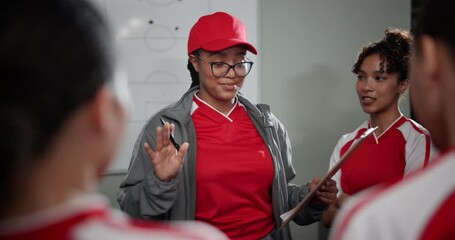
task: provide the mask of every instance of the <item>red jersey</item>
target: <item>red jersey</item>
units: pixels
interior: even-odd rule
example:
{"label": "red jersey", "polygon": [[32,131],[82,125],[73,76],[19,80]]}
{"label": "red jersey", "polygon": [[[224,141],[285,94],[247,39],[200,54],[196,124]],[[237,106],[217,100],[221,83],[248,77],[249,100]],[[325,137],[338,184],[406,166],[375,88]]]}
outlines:
{"label": "red jersey", "polygon": [[220,231],[204,223],[196,222],[185,222],[169,224],[162,223],[144,222],[131,219],[119,211],[110,209],[107,200],[100,196],[85,196],[73,199],[61,205],[27,216],[0,222],[0,239],[5,240],[76,240],[123,239],[134,240],[145,239],[150,240],[154,239],[167,240],[200,239],[198,240],[227,239]]}
{"label": "red jersey", "polygon": [[[344,164],[339,172],[336,173],[333,178],[336,182],[340,190],[339,195],[342,192],[352,195],[362,190],[380,183],[401,179],[404,175],[427,165],[431,157],[432,152],[431,147],[430,137],[427,131],[419,124],[401,115],[390,127],[379,136],[371,135],[353,154]],[[330,168],[332,168],[349,148],[354,140],[359,138],[370,126],[369,121],[366,121],[354,131],[341,137],[334,149],[330,162]]]}
{"label": "red jersey", "polygon": [[192,116],[195,126],[197,138],[196,184],[196,219],[210,223],[220,229],[232,239],[259,239],[270,233],[275,226],[272,207],[272,185],[274,173],[273,162],[270,152],[248,115],[246,109],[237,102],[228,115],[224,115],[204,102],[195,95],[192,111]]}
{"label": "red jersey", "polygon": [[455,239],[455,180],[453,176],[455,167],[455,146],[449,151],[443,154],[426,168],[412,174],[404,180],[387,187],[372,189],[353,197],[342,209],[336,220],[330,237],[337,240],[346,239],[353,240],[360,239],[415,240]]}

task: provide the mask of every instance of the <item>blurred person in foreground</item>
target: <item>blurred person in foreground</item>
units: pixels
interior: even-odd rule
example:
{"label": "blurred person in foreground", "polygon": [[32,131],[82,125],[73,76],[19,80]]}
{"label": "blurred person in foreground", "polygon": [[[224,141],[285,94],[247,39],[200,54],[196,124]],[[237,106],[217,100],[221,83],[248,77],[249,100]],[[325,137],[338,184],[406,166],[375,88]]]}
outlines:
{"label": "blurred person in foreground", "polygon": [[87,2],[79,0],[50,0],[46,1],[17,0],[3,2],[0,11],[0,77],[2,85],[0,89],[0,128],[1,136],[0,153],[2,157],[0,164],[0,239],[227,239],[220,231],[203,223],[173,224],[142,222],[130,219],[120,212],[110,209],[107,199],[95,193],[97,183],[116,152],[125,128],[126,112],[125,84],[112,77],[114,63],[111,54],[112,49],[104,22],[98,13]]}

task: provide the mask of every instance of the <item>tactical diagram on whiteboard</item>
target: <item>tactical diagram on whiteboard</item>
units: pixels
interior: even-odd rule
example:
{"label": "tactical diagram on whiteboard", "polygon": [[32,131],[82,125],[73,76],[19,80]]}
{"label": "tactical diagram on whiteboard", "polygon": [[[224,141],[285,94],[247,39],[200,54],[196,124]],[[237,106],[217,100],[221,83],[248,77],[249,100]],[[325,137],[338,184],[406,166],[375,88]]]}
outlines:
{"label": "tactical diagram on whiteboard", "polygon": [[[134,106],[130,114],[130,121],[143,123],[152,114],[177,99],[190,85],[189,75],[186,69],[187,60],[186,51],[187,36],[192,25],[200,15],[208,13],[208,1],[175,1],[141,0],[136,1],[114,0],[106,0],[104,4],[108,21],[112,30],[112,34],[121,49],[125,67],[127,70],[128,80]],[[195,9],[186,13],[185,9]]]}

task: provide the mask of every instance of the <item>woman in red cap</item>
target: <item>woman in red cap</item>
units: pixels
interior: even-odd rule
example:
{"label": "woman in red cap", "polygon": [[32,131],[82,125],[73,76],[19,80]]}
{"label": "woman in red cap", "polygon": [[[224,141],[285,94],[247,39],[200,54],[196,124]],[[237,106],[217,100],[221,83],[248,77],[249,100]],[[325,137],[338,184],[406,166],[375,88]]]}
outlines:
{"label": "woman in red cap", "polygon": [[[126,179],[122,182],[118,198],[121,208],[132,216],[148,219],[195,219],[210,223],[220,229],[232,239],[291,239],[289,227],[278,230],[281,222],[280,215],[296,206],[317,183],[317,179],[305,185],[296,185],[288,183],[295,177],[295,171],[292,165],[290,142],[285,128],[271,112],[268,105],[251,103],[239,92],[253,64],[246,56],[247,51],[257,54],[255,47],[248,42],[245,27],[240,20],[224,12],[218,12],[200,18],[190,31],[188,43],[188,66],[192,79],[191,88],[175,103],[159,111],[149,120],[138,138]],[[336,198],[337,188],[333,180],[325,184],[312,203],[294,219],[299,224],[309,224],[320,220],[322,213]],[[176,141],[166,140],[171,132]],[[176,143],[183,143],[180,148]],[[162,118],[164,126],[160,127]]]}

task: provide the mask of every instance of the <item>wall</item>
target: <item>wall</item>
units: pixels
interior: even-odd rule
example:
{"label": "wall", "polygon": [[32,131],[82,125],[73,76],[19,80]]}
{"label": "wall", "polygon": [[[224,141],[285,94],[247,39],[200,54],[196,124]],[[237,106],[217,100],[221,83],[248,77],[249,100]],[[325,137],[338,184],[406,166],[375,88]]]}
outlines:
{"label": "wall", "polygon": [[[363,44],[380,39],[386,27],[394,27],[409,28],[410,20],[410,0],[397,1],[393,0],[344,0],[340,1],[318,0],[261,0],[260,5],[260,37],[261,41],[260,52],[261,64],[260,97],[261,101],[271,104],[272,110],[288,129],[293,146],[294,165],[298,174],[294,182],[299,184],[306,182],[315,176],[321,176],[327,171],[329,159],[334,146],[341,135],[352,130],[368,117],[360,109],[354,87],[355,77],[350,71],[357,53]],[[295,239],[319,239],[318,223],[298,228],[293,222],[291,225]],[[408,104],[404,101],[403,108],[408,112]]]}

